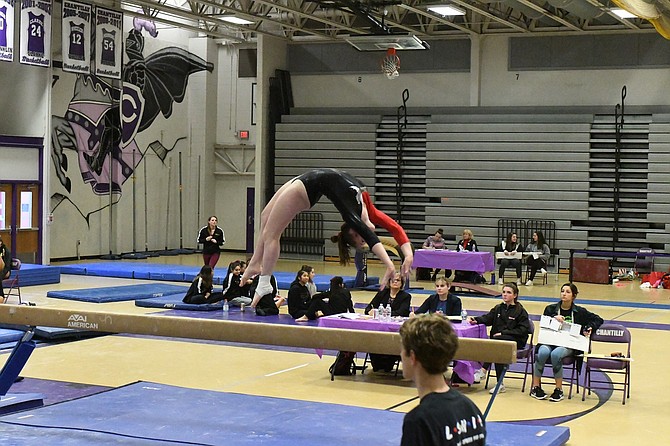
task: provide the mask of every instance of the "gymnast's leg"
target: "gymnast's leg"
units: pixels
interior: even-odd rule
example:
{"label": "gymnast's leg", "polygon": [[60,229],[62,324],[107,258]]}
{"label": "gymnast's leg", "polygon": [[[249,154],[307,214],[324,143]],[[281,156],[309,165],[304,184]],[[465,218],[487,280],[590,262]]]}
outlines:
{"label": "gymnast's leg", "polygon": [[274,271],[280,248],[280,238],[284,230],[290,223],[296,215],[303,211],[307,210],[311,207],[305,187],[300,180],[295,180],[284,185],[274,196],[263,211],[261,217],[261,232],[259,242],[245,274],[250,270],[258,272],[262,271],[251,307],[255,307],[262,296],[272,292],[272,287],[270,283],[270,277]]}

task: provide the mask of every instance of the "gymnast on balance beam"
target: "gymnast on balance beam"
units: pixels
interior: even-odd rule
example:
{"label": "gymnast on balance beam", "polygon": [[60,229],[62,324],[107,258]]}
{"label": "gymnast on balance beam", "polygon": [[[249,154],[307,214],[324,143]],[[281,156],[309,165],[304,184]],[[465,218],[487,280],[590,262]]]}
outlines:
{"label": "gymnast on balance beam", "polygon": [[334,169],[323,168],[311,170],[290,180],[279,189],[261,213],[261,233],[252,257],[241,281],[243,283],[249,278],[263,271],[259,279],[259,284],[253,299],[251,306],[255,306],[262,296],[273,291],[269,281],[280,253],[280,238],[284,230],[298,214],[311,208],[325,195],[336,206],[344,221],[340,233],[336,236],[341,264],[346,265],[350,262],[349,246],[360,250],[367,244],[371,250],[386,266],[386,271],[380,283],[385,284],[395,273],[395,266],[374,231],[376,225],[383,227],[390,232],[398,244],[404,256],[401,269],[402,275],[408,277],[413,260],[413,254],[411,244],[403,228],[386,214],[375,208],[363,183],[348,173]]}

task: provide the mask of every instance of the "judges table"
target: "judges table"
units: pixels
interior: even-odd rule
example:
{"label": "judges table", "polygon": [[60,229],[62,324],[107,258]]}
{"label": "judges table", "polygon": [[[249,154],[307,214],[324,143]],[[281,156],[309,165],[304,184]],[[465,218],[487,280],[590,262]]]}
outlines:
{"label": "judges table", "polygon": [[419,249],[414,252],[413,268],[421,267],[428,268],[435,268],[456,270],[469,271],[473,271],[481,274],[495,269],[495,263],[493,254],[489,252],[476,252],[464,251],[460,252],[445,250]]}
{"label": "judges table", "polygon": [[[383,331],[390,332],[398,332],[400,327],[407,318],[395,317],[388,321],[375,320],[368,316],[358,313],[346,313],[335,315],[322,317],[317,320],[320,327],[358,330]],[[484,339],[488,338],[485,325],[471,325],[468,323],[454,322],[452,326],[459,337],[476,338],[480,338]],[[454,362],[453,370],[457,373],[460,378],[470,384],[474,383],[474,375],[475,371],[481,368],[481,363],[473,361],[464,361],[460,360]]]}

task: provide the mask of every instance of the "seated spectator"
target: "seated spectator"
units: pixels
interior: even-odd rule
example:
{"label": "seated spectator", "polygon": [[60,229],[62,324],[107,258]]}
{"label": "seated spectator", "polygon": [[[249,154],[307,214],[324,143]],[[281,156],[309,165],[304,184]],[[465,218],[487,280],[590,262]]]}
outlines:
{"label": "seated spectator", "polygon": [[[550,359],[552,366],[555,383],[555,388],[548,400],[558,402],[565,398],[562,390],[563,374],[563,358],[573,355],[584,353],[564,347],[539,344],[536,348],[532,386],[530,396],[541,401],[547,398],[547,394],[541,388],[541,379],[546,362]],[[561,288],[561,301],[555,304],[548,305],[545,309],[543,314],[554,318],[561,323],[581,324],[581,335],[588,337],[603,324],[603,320],[600,316],[574,304],[579,291],[573,283],[564,283]]]}
{"label": "seated spectator", "polygon": [[526,248],[525,253],[532,253],[527,259],[527,264],[530,268],[530,275],[525,285],[528,286],[533,286],[533,281],[538,270],[540,270],[543,275],[547,274],[546,268],[550,254],[550,248],[546,243],[542,232],[537,231],[532,234],[532,241]]}
{"label": "seated spectator", "polygon": [[223,294],[225,299],[228,300],[231,305],[239,306],[243,304],[248,305],[253,301],[249,296],[249,292],[250,284],[242,284],[241,281],[242,274],[241,261],[238,260],[230,263],[227,274],[223,282]]}
{"label": "seated spectator", "polygon": [[311,299],[307,285],[309,281],[309,274],[307,271],[300,269],[297,274],[296,279],[292,282],[288,292],[288,312],[294,319],[298,319],[306,315],[308,310]]}
{"label": "seated spectator", "polygon": [[[471,252],[479,252],[478,247],[476,242],[473,238],[473,232],[469,229],[463,229],[463,239],[458,242],[457,247],[458,252],[470,251]],[[481,283],[485,282],[484,278],[479,274],[473,271],[460,271],[456,270],[454,274],[454,281],[459,282]]]}
{"label": "seated spectator", "polygon": [[201,269],[199,273],[194,279],[185,296],[182,301],[188,304],[210,304],[218,302],[224,299],[223,293],[219,292],[215,293],[213,291],[213,272],[212,267],[208,265],[204,265]]}
{"label": "seated spectator", "polygon": [[396,275],[390,279],[386,287],[375,295],[363,312],[367,315],[373,309],[379,308],[380,304],[386,307],[389,303],[391,306],[392,316],[397,316],[408,317],[410,312],[411,298],[410,294],[403,290],[404,284],[404,280],[400,273],[396,273]]}
{"label": "seated spectator", "polygon": [[310,296],[314,296],[317,292],[317,288],[313,280],[315,276],[315,270],[312,266],[308,265],[302,265],[301,270],[308,272],[309,276],[309,280],[306,286],[310,292]]}
{"label": "seated spectator", "polygon": [[[506,268],[511,267],[515,269],[517,278],[516,283],[517,285],[521,285],[521,259],[512,257],[508,258],[504,258],[500,259],[499,277],[498,284],[503,286],[504,282],[504,273]],[[502,252],[506,255],[513,256],[521,252],[523,247],[519,245],[517,233],[512,232],[508,234],[506,239],[501,242],[500,252]]]}
{"label": "seated spectator", "polygon": [[440,313],[447,316],[460,316],[462,309],[462,304],[459,297],[450,293],[449,292],[450,285],[446,278],[439,276],[435,282],[436,293],[429,296],[415,312],[416,314],[429,313]]}
{"label": "seated spectator", "polygon": [[335,276],[330,281],[330,286],[329,290],[323,293],[318,293],[313,296],[309,304],[308,310],[304,316],[296,319],[296,322],[302,322],[316,319],[319,317],[349,312],[354,313],[353,302],[350,292],[345,287],[343,278],[339,276]]}
{"label": "seated spectator", "polygon": [[[254,308],[256,315],[263,316],[279,315],[279,309],[286,299],[279,295],[275,275],[271,275],[270,279],[270,283],[272,287],[272,292],[262,296],[255,308]],[[250,287],[250,297],[254,293],[258,285],[259,279],[259,275],[255,276]]]}
{"label": "seated spectator", "polygon": [[[518,301],[518,288],[516,284],[510,282],[503,285],[502,292],[502,302],[491,309],[488,313],[481,316],[467,318],[470,324],[483,324],[487,326],[491,326],[490,335],[490,339],[515,341],[517,345],[517,349],[521,349],[526,345],[530,329],[530,323],[528,314],[524,307]],[[485,363],[482,370],[475,372],[475,381],[481,381],[485,376],[490,364]],[[496,363],[495,366],[497,379],[499,380],[506,365]],[[502,393],[506,391],[504,384],[502,382],[498,392]],[[493,393],[493,388],[489,393]]]}
{"label": "seated spectator", "polygon": [[406,414],[403,422],[401,446],[432,445],[459,445],[482,446],[486,444],[486,428],[484,418],[475,404],[460,392],[449,387],[444,378],[444,374],[453,358],[458,347],[458,339],[450,323],[442,317],[435,315],[427,315],[410,319],[403,324],[400,329],[403,376],[415,383],[420,401],[419,405]]}
{"label": "seated spectator", "polygon": [[[443,229],[439,228],[433,236],[429,236],[423,244],[422,249],[446,249],[446,242],[443,236]],[[440,268],[435,268],[432,273],[430,280],[435,281],[437,275],[440,271]],[[451,277],[452,271],[450,270],[445,270],[445,277]]]}
{"label": "seated spectator", "polygon": [[[397,273],[389,282],[385,288],[377,293],[365,309],[365,314],[369,314],[372,309],[379,308],[380,305],[384,306],[391,305],[391,316],[409,317],[410,313],[411,299],[411,295],[403,290],[404,285],[404,281],[401,274]],[[396,362],[400,359],[398,355],[387,355],[370,353],[369,356],[374,371],[383,370],[387,372],[391,372],[395,366]]]}

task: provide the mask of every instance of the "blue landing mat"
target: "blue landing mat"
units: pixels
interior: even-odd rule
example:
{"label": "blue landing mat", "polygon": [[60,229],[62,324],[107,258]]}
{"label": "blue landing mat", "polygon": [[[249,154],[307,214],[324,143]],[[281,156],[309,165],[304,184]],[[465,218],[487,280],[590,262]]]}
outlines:
{"label": "blue landing mat", "polygon": [[214,304],[191,304],[183,303],[182,300],[184,297],[185,293],[180,293],[178,294],[172,294],[156,297],[135,300],[135,305],[141,307],[158,308],[178,310],[201,311],[212,311],[216,310],[221,311],[223,307],[223,300]]}
{"label": "blue landing mat", "polygon": [[[101,262],[60,265],[61,273],[66,274],[99,276],[156,280],[191,282],[199,272],[200,266],[173,265],[152,263],[140,263],[135,261],[119,262]],[[279,288],[284,289],[289,289],[291,283],[295,280],[296,272],[274,272]],[[326,291],[330,285],[330,276],[316,276],[315,281],[318,291]],[[222,285],[226,272],[226,267],[218,267],[215,271],[213,284]],[[343,276],[347,288],[353,288],[355,277],[351,276]],[[379,283],[379,277],[367,277],[370,284]]]}
{"label": "blue landing mat", "polygon": [[21,339],[26,331],[24,331],[4,328],[0,328],[0,344],[10,343],[15,342]]}
{"label": "blue landing mat", "polygon": [[[20,272],[20,285],[23,286],[39,285],[56,283],[60,283],[60,273],[61,275],[60,267],[48,266],[43,265],[22,263]],[[11,271],[10,279],[16,275],[16,271]],[[5,279],[7,282],[9,279]]]}
{"label": "blue landing mat", "polygon": [[163,295],[180,293],[185,294],[189,287],[167,284],[152,283],[147,284],[86,289],[50,291],[47,293],[47,297],[79,301],[98,303],[114,302],[132,300],[155,297],[159,297]]}
{"label": "blue landing mat", "polygon": [[[149,441],[178,444],[235,446],[255,444],[296,446],[303,445],[398,445],[400,441],[403,413],[338,405],[190,389],[144,382],[131,385],[87,397],[0,418],[3,434],[15,446],[40,444],[57,445],[124,444],[157,444]],[[558,446],[564,444],[569,437],[569,428],[497,423],[487,423],[487,445],[494,446],[519,445]]]}

